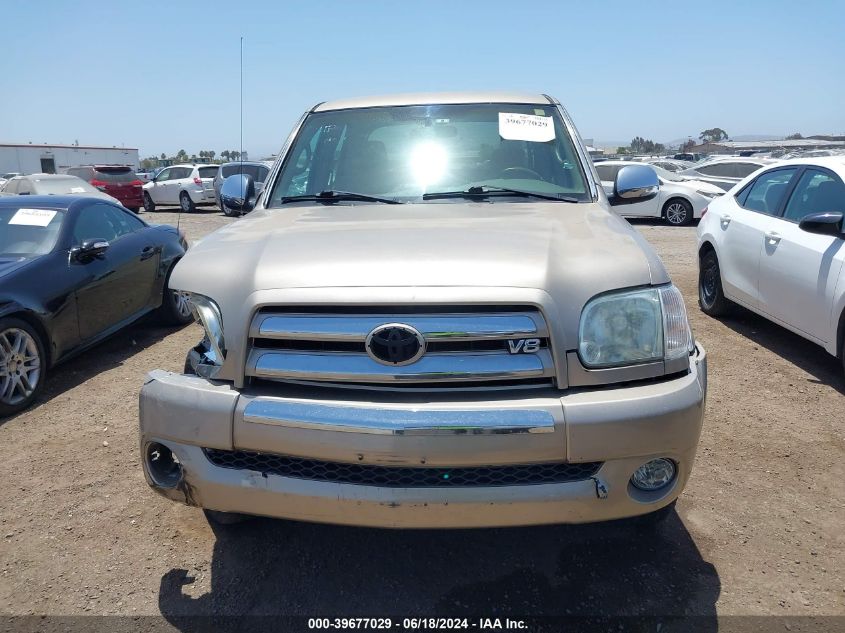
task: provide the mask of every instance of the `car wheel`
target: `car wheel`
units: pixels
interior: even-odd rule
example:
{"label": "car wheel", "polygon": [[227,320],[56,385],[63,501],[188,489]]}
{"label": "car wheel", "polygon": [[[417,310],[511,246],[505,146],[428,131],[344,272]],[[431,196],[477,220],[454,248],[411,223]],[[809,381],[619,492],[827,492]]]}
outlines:
{"label": "car wheel", "polygon": [[0,319],[0,417],[11,415],[28,407],[35,399],[42,388],[46,373],[46,358],[43,343],[40,336],[31,325],[24,321],[12,317]]}
{"label": "car wheel", "polygon": [[228,217],[235,217],[239,215],[240,215],[240,213],[234,210],[227,208],[221,201],[220,206],[224,214]]}
{"label": "car wheel", "polygon": [[182,211],[188,213],[195,211],[195,206],[188,192],[181,192],[179,197],[180,205]]}
{"label": "car wheel", "polygon": [[202,509],[209,523],[221,526],[228,526],[244,522],[252,518],[251,516],[242,514]]}
{"label": "car wheel", "polygon": [[694,215],[692,205],[687,201],[679,198],[675,198],[669,200],[664,207],[663,212],[663,216],[670,225],[677,226],[683,226],[691,223]]}
{"label": "car wheel", "polygon": [[146,212],[151,213],[155,212],[155,205],[150,195],[145,191],[143,195],[143,205]]}
{"label": "car wheel", "polygon": [[699,259],[699,305],[704,313],[715,317],[727,315],[730,311],[731,303],[724,295],[722,286],[720,269],[718,259],[715,251],[709,250]]}
{"label": "car wheel", "polygon": [[169,285],[170,273],[173,269],[172,266],[166,278],[163,292],[162,303],[159,309],[159,314],[161,321],[167,324],[179,326],[189,323],[193,320],[193,316],[188,298],[188,293],[177,290],[170,290]]}
{"label": "car wheel", "polygon": [[140,207],[127,207],[129,211],[130,211],[133,213],[138,214],[140,210]]}

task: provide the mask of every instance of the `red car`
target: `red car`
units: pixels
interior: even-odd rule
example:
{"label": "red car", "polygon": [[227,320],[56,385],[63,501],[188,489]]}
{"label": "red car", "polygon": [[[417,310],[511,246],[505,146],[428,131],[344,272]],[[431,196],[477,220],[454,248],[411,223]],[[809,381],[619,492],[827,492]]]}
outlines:
{"label": "red car", "polygon": [[130,166],[106,165],[94,165],[92,166],[72,167],[67,170],[67,174],[76,176],[88,182],[95,187],[120,201],[123,206],[136,214],[143,205],[142,187],[143,183]]}

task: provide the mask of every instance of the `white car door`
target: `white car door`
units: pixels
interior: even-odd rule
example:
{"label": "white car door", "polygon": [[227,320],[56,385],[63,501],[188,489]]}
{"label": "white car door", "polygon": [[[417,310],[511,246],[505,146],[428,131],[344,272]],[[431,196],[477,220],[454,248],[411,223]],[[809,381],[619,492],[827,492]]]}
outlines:
{"label": "white car door", "polygon": [[771,225],[772,214],[777,212],[790,180],[797,170],[797,166],[765,172],[743,188],[736,196],[724,195],[719,206],[719,258],[723,289],[727,296],[752,309],[757,309],[759,305],[759,265],[765,235]]}
{"label": "white car door", "polygon": [[154,180],[145,189],[154,203],[161,204],[165,202],[165,198],[166,182],[170,175],[172,168],[166,168],[160,172]]}
{"label": "white car door", "polygon": [[169,204],[179,204],[179,195],[187,183],[193,183],[190,177],[193,168],[187,167],[173,167],[172,172],[168,181],[166,191],[166,202]]}
{"label": "white car door", "polygon": [[800,176],[793,192],[784,208],[783,216],[771,219],[760,260],[760,309],[774,319],[823,344],[830,343],[837,330],[831,324],[834,293],[845,255],[845,244],[842,237],[809,233],[799,228],[798,223],[805,216],[811,213],[830,211],[845,212],[845,184],[832,172],[816,168],[807,168]]}

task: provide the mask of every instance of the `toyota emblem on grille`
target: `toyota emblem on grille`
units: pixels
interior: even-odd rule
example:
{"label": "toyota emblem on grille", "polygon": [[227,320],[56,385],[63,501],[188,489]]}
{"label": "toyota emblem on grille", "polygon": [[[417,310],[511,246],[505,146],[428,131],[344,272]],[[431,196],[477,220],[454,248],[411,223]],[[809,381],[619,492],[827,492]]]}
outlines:
{"label": "toyota emblem on grille", "polygon": [[365,342],[365,348],[369,356],[374,360],[384,365],[395,366],[411,364],[419,359],[425,353],[425,339],[419,331],[409,325],[398,323],[390,323],[378,326],[369,333]]}

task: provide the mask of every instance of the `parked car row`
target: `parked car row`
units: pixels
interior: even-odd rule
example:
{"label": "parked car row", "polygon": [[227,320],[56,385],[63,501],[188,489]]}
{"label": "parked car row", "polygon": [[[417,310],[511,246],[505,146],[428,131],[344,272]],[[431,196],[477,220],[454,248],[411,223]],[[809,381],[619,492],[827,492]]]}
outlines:
{"label": "parked car row", "polygon": [[162,168],[152,173],[136,172],[129,166],[107,165],[94,165],[68,168],[64,174],[34,174],[25,176],[15,173],[4,174],[9,177],[0,179],[0,195],[95,195],[99,192],[136,213],[143,207],[149,212],[153,212],[157,205],[179,205],[183,212],[193,212],[199,206],[218,205],[225,214],[230,216],[238,214],[223,206],[220,196],[220,187],[224,178],[237,173],[250,175],[259,194],[272,165],[270,162],[239,161],[221,165],[211,164],[180,164]]}

